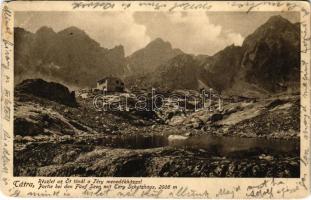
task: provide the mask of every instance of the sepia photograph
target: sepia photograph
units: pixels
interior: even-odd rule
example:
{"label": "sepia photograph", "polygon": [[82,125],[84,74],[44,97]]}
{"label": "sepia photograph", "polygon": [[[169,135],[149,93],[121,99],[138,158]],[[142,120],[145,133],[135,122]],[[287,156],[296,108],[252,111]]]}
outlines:
{"label": "sepia photograph", "polygon": [[14,153],[13,176],[68,177],[253,177],[300,178],[300,12],[189,12],[185,11],[171,12],[74,12],[23,11],[14,13]]}

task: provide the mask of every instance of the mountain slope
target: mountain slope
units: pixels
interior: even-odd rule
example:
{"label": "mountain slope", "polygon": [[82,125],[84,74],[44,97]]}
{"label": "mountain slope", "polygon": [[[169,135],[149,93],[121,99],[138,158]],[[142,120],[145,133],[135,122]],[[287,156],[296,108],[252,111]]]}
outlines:
{"label": "mountain slope", "polygon": [[159,66],[157,70],[156,74],[151,76],[150,79],[153,85],[157,87],[168,89],[198,89],[198,73],[200,70],[198,63],[198,61],[193,58],[193,56],[185,54],[181,54],[173,58],[166,63]]}
{"label": "mountain slope", "polygon": [[164,63],[153,72],[141,77],[136,77],[136,79],[140,79],[145,87],[148,81],[150,86],[161,87],[168,89],[184,88],[189,89],[199,89],[198,82],[201,82],[223,94],[232,95],[238,95],[254,97],[258,97],[269,94],[281,92],[296,92],[299,88],[299,62],[300,58],[299,47],[300,49],[299,27],[297,24],[293,24],[280,16],[273,16],[253,33],[246,38],[242,46],[229,46],[212,56],[192,56],[184,54],[178,55]]}
{"label": "mountain slope", "polygon": [[97,42],[92,39],[83,31],[75,27],[70,27],[57,33],[56,33],[50,28],[46,27],[42,27],[35,33],[31,33],[19,28],[15,28],[15,41],[16,47],[14,52],[16,65],[15,70],[16,84],[26,78],[44,78],[81,87],[86,87],[94,86],[98,79],[108,75],[121,75],[124,73],[125,63],[124,50],[122,46],[118,46],[112,49],[107,49],[100,46]]}
{"label": "mountain slope", "polygon": [[220,92],[226,89],[231,87],[234,81],[235,76],[240,69],[240,64],[242,56],[242,47],[232,45],[227,47],[223,50],[215,54],[214,56],[207,58],[203,65],[204,72],[201,75],[201,79],[205,79],[209,86]]}
{"label": "mountain slope", "polygon": [[224,94],[232,95],[259,96],[282,92],[299,92],[300,58],[300,28],[298,23],[294,24],[280,16],[273,16],[245,39],[241,47],[232,45],[226,48],[212,56],[201,55],[195,56],[185,54],[179,49],[173,49],[170,43],[158,38],[151,42],[142,49],[125,58],[123,46],[118,46],[112,49],[103,48],[83,31],[75,27],[70,27],[56,34],[51,28],[43,27],[35,33],[31,33],[19,28],[15,28],[15,80],[19,82],[26,78],[42,78],[72,85],[83,86],[94,86],[96,80],[106,75],[127,76],[125,81],[128,88],[134,87],[163,87],[167,89],[183,88],[188,89],[199,89],[198,81]]}
{"label": "mountain slope", "polygon": [[267,22],[262,25],[253,33],[248,36],[243,43],[242,47],[230,46],[210,57],[206,59],[203,65],[204,71],[201,76],[208,82],[209,86],[224,94],[232,95],[257,96],[281,92],[295,92],[299,91],[300,57],[300,34],[299,26],[290,22],[281,16],[272,16]]}
{"label": "mountain slope", "polygon": [[133,75],[134,74],[147,74],[147,73],[155,71],[157,67],[172,58],[178,55],[184,53],[179,49],[173,49],[170,43],[166,42],[159,38],[157,38],[149,43],[147,46],[135,52],[127,58],[129,71],[129,74]]}
{"label": "mountain slope", "polygon": [[299,82],[300,58],[300,31],[299,26],[290,22],[281,16],[272,16],[266,23],[261,26],[252,34],[245,39],[242,47],[244,51],[243,58],[241,62],[243,70],[245,74],[244,76],[246,81],[257,85],[270,92],[277,92],[287,90],[289,89]]}

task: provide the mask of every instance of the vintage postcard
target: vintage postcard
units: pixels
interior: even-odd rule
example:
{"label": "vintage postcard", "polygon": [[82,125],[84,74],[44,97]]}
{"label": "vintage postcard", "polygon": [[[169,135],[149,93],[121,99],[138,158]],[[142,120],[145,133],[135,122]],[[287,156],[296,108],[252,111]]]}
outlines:
{"label": "vintage postcard", "polygon": [[1,39],[1,190],[6,196],[23,197],[93,197],[144,198],[266,198],[306,198],[310,192],[310,3],[302,1],[81,1],[13,1],[2,3]]}

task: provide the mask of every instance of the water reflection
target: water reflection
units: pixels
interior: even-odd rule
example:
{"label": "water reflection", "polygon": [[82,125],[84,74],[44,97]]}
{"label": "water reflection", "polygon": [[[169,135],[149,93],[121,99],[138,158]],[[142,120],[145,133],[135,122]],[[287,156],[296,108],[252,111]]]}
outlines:
{"label": "water reflection", "polygon": [[205,136],[207,135],[195,136],[187,138],[178,137],[172,137],[175,139],[170,139],[166,136],[158,135],[147,136],[139,135],[131,135],[129,136],[120,136],[104,138],[102,140],[98,141],[97,145],[103,145],[117,148],[140,149],[145,149],[162,147],[169,146],[176,148],[193,149],[202,150],[214,153],[214,154],[225,155],[232,152],[247,151],[267,152],[282,153],[292,153],[299,154],[299,140],[285,140],[275,139],[253,138],[227,137]]}
{"label": "water reflection", "polygon": [[118,148],[139,149],[147,149],[168,146],[169,144],[167,137],[166,137],[159,135],[144,136],[142,135],[128,135],[126,136],[119,136],[107,137],[98,139],[93,143],[96,145],[100,145]]}
{"label": "water reflection", "polygon": [[213,152],[216,154],[225,155],[232,152],[247,151],[267,152],[282,153],[292,153],[299,154],[299,140],[295,139],[291,140],[271,139],[259,138],[251,138],[229,137],[224,137],[208,136],[196,136],[183,140],[179,140],[173,141],[169,144],[172,146],[183,148],[197,149],[201,149]]}

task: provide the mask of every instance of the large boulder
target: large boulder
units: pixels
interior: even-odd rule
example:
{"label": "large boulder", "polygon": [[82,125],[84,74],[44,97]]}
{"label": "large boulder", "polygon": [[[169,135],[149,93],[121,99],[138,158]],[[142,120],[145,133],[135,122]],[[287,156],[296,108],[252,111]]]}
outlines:
{"label": "large boulder", "polygon": [[70,92],[68,88],[61,84],[53,82],[47,82],[41,79],[27,79],[22,82],[15,87],[15,92],[30,94],[37,97],[43,98],[73,107],[77,106],[77,102],[76,101],[74,92]]}
{"label": "large boulder", "polygon": [[15,118],[14,121],[14,135],[29,136],[33,136],[41,134],[45,133],[44,132],[44,124],[39,123],[32,120],[31,120],[24,118]]}

